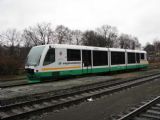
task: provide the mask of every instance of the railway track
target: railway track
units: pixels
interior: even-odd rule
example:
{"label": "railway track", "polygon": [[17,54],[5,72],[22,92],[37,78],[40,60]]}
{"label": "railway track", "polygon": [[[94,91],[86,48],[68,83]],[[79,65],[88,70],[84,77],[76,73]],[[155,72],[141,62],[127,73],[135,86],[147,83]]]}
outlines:
{"label": "railway track", "polygon": [[160,120],[160,96],[159,96],[155,98],[149,101],[150,102],[144,102],[146,103],[141,106],[135,109],[129,113],[125,115],[118,119],[119,120]]}
{"label": "railway track", "polygon": [[160,74],[156,73],[158,74],[147,75],[149,76],[138,78],[140,79],[134,79],[110,85],[106,84],[105,82],[97,84],[90,86],[88,86],[74,90],[66,92],[63,94],[55,96],[49,96],[45,98],[28,101],[18,103],[14,104],[4,105],[5,106],[0,106],[0,119],[3,120],[8,120],[19,119],[27,117],[28,115],[39,114],[45,111],[55,110],[58,109],[78,103],[86,100],[90,98],[94,98],[109,94],[125,89],[142,84],[146,82],[152,81],[156,79],[160,78]]}
{"label": "railway track", "polygon": [[19,80],[15,80],[11,81],[11,80],[0,82],[0,89],[5,88],[19,86],[26,85],[30,84],[28,83],[26,78]]}

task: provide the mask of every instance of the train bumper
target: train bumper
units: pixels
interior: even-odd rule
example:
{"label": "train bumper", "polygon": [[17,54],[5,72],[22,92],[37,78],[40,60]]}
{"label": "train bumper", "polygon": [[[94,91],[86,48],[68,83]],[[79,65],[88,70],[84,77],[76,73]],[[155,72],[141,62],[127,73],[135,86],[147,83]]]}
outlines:
{"label": "train bumper", "polygon": [[29,83],[36,83],[41,81],[39,75],[38,77],[36,73],[35,75],[34,69],[26,68],[25,70],[27,73],[27,78]]}

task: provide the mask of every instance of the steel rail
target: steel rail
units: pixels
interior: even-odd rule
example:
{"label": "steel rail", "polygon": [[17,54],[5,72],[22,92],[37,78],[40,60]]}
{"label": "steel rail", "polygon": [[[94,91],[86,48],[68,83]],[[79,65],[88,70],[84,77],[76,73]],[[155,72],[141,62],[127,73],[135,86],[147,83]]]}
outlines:
{"label": "steel rail", "polygon": [[160,78],[160,74],[156,74],[158,75],[153,75],[145,77],[139,79],[129,80],[122,83],[117,83],[114,85],[110,86],[102,84],[103,85],[98,85],[94,87],[89,87],[84,89],[80,89],[77,91],[76,91],[66,94],[60,96],[56,96],[43,99],[41,99],[19,103],[11,105],[3,106],[0,107],[0,116],[2,120],[14,119],[17,117],[22,117],[25,115],[31,114],[42,111],[50,109],[55,109],[61,107],[67,106],[71,104],[74,104],[78,102],[83,101],[89,98],[93,98],[102,96],[103,95],[109,94],[125,89],[147,82]]}
{"label": "steel rail", "polygon": [[[160,96],[157,97],[150,101],[141,106],[127,114],[122,117],[116,120],[131,120],[137,117],[139,120],[142,119],[144,119],[143,116],[138,116],[141,114],[146,112],[146,110],[150,110],[150,108],[158,103],[160,103]],[[156,118],[153,117],[155,116],[149,116],[148,114],[148,119],[150,119],[154,120],[154,119],[158,119],[158,115],[159,115],[159,120],[160,118],[160,111],[159,113]],[[147,119],[147,114],[146,117]]]}

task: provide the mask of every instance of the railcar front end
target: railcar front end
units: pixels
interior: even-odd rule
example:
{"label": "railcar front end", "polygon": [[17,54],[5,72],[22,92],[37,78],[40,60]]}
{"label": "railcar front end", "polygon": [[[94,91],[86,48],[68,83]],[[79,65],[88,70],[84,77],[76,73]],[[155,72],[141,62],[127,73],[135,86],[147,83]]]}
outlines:
{"label": "railcar front end", "polygon": [[42,66],[52,64],[50,63],[54,63],[55,59],[55,48],[50,47],[52,46],[46,45],[40,45],[42,46],[37,46],[32,48],[30,51],[26,60],[25,69],[27,73],[27,76],[29,81],[34,83],[35,82],[40,82],[43,77],[46,77],[50,75],[46,73],[43,73],[43,69]]}
{"label": "railcar front end", "polygon": [[[53,45],[45,45],[37,46],[32,48],[29,53],[26,61],[25,68],[29,82],[35,83],[36,82],[40,82],[44,80],[54,79],[57,78],[72,75],[76,75],[81,74],[82,71],[81,66],[82,63],[81,62],[80,50],[70,50],[66,49],[65,45],[64,47],[60,47],[59,45],[55,45],[51,44]],[[74,56],[71,55],[76,55],[76,59]],[[69,54],[67,58],[67,53]]]}

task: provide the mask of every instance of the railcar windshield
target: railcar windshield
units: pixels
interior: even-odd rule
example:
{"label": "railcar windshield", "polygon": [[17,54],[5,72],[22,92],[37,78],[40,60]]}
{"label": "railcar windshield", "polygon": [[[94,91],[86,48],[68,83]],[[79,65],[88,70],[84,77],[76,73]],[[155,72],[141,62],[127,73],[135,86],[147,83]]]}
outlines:
{"label": "railcar windshield", "polygon": [[30,51],[27,58],[26,62],[26,66],[35,66],[39,65],[40,59],[45,46],[41,46],[37,47],[33,47]]}

